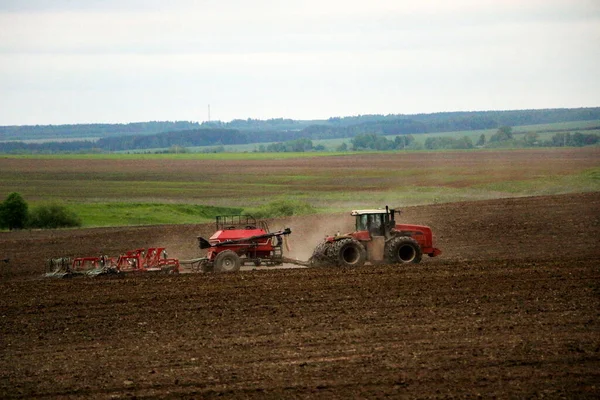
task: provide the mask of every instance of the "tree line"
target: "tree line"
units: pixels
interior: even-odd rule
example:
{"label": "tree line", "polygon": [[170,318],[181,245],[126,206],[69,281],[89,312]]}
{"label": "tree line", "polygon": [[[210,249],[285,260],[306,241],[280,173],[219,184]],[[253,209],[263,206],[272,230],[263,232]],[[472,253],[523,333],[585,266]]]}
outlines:
{"label": "tree line", "polygon": [[[38,153],[85,152],[89,153],[133,150],[164,149],[156,152],[171,153],[181,153],[188,152],[187,147],[201,146],[207,148],[206,152],[225,152],[225,145],[247,144],[251,142],[248,133],[227,129],[199,129],[192,131],[171,132],[164,134],[107,138],[101,139],[96,142],[86,141],[35,143],[13,142],[0,143],[0,152],[9,153]],[[446,136],[428,137],[423,144],[417,142],[412,134],[399,134],[392,140],[379,133],[358,133],[351,138],[351,148],[344,142],[334,150],[345,151],[350,149],[355,151],[368,150],[405,150],[470,149],[476,147],[539,147],[584,146],[597,144],[600,140],[599,135],[576,132],[560,132],[554,135],[548,140],[540,140],[537,132],[527,132],[517,137],[512,131],[512,127],[501,127],[487,141],[483,133],[475,144],[468,136],[456,137]],[[277,139],[292,137],[292,139],[283,141],[278,140],[268,144],[260,144],[257,148],[257,152],[290,152],[323,151],[327,149],[322,145],[314,145],[312,139],[305,137],[293,138],[303,133],[280,134]]]}
{"label": "tree line", "polygon": [[512,147],[580,147],[594,145],[600,143],[600,136],[596,134],[587,134],[579,132],[562,132],[555,134],[549,139],[541,140],[539,134],[535,132],[527,132],[523,134],[516,135],[513,131],[512,127],[506,126],[502,126],[488,139],[482,134],[474,145],[471,139],[466,136],[461,138],[445,137],[431,137],[426,139],[424,147],[429,150],[448,149],[470,149],[476,147],[501,148]]}
{"label": "tree line", "polygon": [[[120,127],[130,129],[130,133],[103,137],[95,141],[89,140],[57,141],[41,143],[34,143],[18,141],[0,142],[0,153],[9,153],[102,152],[168,148],[175,146],[181,147],[216,146],[274,142],[283,143],[304,139],[309,140],[349,138],[365,135],[385,136],[490,129],[528,124],[550,123],[568,121],[600,119],[600,108],[469,112],[422,114],[407,116],[389,115],[385,116],[377,115],[335,118],[307,125],[306,121],[296,121],[287,119],[259,120],[234,120],[229,123],[214,122],[199,124],[184,122],[163,123],[157,122],[130,124]],[[469,145],[469,139],[445,139],[433,138],[424,147],[429,148],[462,148]],[[102,125],[89,125],[93,132],[98,133],[109,127]],[[148,133],[159,129],[170,129],[169,131]],[[12,128],[34,129],[31,127],[7,127]],[[39,129],[59,129],[50,126]],[[200,126],[193,129],[183,129],[190,126]],[[385,147],[382,141],[377,147]],[[74,125],[84,130],[84,126]],[[4,127],[0,127],[0,135]]]}
{"label": "tree line", "polygon": [[0,152],[7,153],[49,153],[72,152],[102,152],[121,151],[159,148],[182,147],[244,144],[249,143],[247,134],[234,129],[194,129],[196,130],[177,131],[161,133],[150,135],[131,135],[102,138],[96,141],[85,140],[79,141],[32,143],[20,142],[0,142]]}
{"label": "tree line", "polygon": [[203,129],[234,129],[253,132],[278,131],[298,131],[315,126],[311,131],[320,130],[327,128],[342,128],[357,125],[367,126],[381,124],[410,124],[405,121],[413,121],[413,129],[410,133],[418,133],[418,129],[424,129],[428,132],[434,132],[487,129],[503,126],[515,126],[573,121],[594,120],[600,119],[600,107],[587,108],[492,111],[448,112],[421,114],[412,114],[364,115],[341,117],[332,117],[326,120],[298,120],[278,118],[264,120],[256,119],[235,119],[229,122],[209,121],[201,123],[186,121],[154,121],[123,124],[77,124],[55,125],[0,126],[0,140],[22,140],[52,138],[78,138],[132,135],[146,135],[173,131]]}
{"label": "tree line", "polygon": [[137,135],[143,135],[174,131],[195,129],[200,128],[200,124],[196,122],[180,121],[152,121],[148,122],[141,122],[122,124],[77,124],[55,125],[34,125],[12,126],[0,126],[0,140],[30,140],[45,139],[49,138],[53,139],[86,138],[96,138],[112,136]]}

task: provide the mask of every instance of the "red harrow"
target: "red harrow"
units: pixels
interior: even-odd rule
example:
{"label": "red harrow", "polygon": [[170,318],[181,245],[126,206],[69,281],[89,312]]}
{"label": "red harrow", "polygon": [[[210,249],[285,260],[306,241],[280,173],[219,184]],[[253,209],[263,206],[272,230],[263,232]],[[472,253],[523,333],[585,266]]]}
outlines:
{"label": "red harrow", "polygon": [[104,256],[93,257],[61,258],[47,260],[46,271],[46,277],[64,277],[80,275],[94,276],[105,274],[133,273],[138,272],[147,272],[180,273],[179,260],[174,258],[168,258],[165,248],[158,248],[138,249],[131,251],[125,253],[116,258]]}

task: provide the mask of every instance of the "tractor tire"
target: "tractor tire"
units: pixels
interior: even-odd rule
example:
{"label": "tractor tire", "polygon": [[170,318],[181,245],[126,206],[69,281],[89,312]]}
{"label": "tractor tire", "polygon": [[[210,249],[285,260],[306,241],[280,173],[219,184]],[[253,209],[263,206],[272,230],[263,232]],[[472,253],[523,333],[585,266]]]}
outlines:
{"label": "tractor tire", "polygon": [[336,265],[342,267],[359,267],[365,264],[366,256],[366,251],[363,245],[355,239],[348,238],[336,241],[330,249],[330,255],[335,258]]}
{"label": "tractor tire", "polygon": [[235,272],[239,271],[241,265],[241,261],[239,256],[234,252],[230,250],[226,250],[221,252],[215,257],[214,264],[214,271],[224,273]]}
{"label": "tractor tire", "polygon": [[391,239],[385,246],[385,257],[387,262],[392,264],[405,263],[419,263],[422,258],[422,251],[420,246],[416,240],[407,236],[402,236]]}
{"label": "tractor tire", "polygon": [[328,254],[330,249],[332,246],[332,242],[323,241],[316,246],[314,250],[312,255],[309,260],[309,267],[323,267],[332,266],[333,264]]}

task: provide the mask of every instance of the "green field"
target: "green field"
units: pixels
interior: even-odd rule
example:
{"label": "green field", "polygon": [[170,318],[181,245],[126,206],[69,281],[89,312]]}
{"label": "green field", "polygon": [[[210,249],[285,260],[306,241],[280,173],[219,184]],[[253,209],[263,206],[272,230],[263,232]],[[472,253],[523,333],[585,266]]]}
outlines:
{"label": "green field", "polygon": [[320,212],[335,212],[364,207],[403,206],[507,197],[600,191],[600,147],[579,148],[421,152],[350,153],[248,153],[153,155],[96,155],[18,156],[0,157],[0,194],[3,198],[11,192],[19,192],[31,206],[51,202],[60,202],[75,211],[87,226],[136,225],[170,223],[195,223],[212,221],[215,215],[224,213],[253,212],[275,201],[293,202],[295,208]]}

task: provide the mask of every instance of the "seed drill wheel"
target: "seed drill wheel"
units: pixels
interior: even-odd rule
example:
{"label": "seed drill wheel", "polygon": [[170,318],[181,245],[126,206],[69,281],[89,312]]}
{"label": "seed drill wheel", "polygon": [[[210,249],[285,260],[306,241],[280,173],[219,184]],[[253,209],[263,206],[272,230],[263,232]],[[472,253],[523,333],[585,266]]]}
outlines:
{"label": "seed drill wheel", "polygon": [[330,251],[331,256],[334,257],[337,265],[343,267],[358,267],[364,265],[366,258],[366,251],[363,245],[359,241],[349,238],[339,240],[334,243]]}
{"label": "seed drill wheel", "polygon": [[404,236],[391,239],[386,245],[385,250],[385,255],[387,262],[396,264],[397,263],[419,263],[422,258],[422,251],[417,241],[409,237]]}
{"label": "seed drill wheel", "polygon": [[238,255],[234,252],[230,250],[226,250],[221,252],[215,257],[214,264],[214,268],[215,272],[234,272],[239,271],[241,265],[241,261]]}

